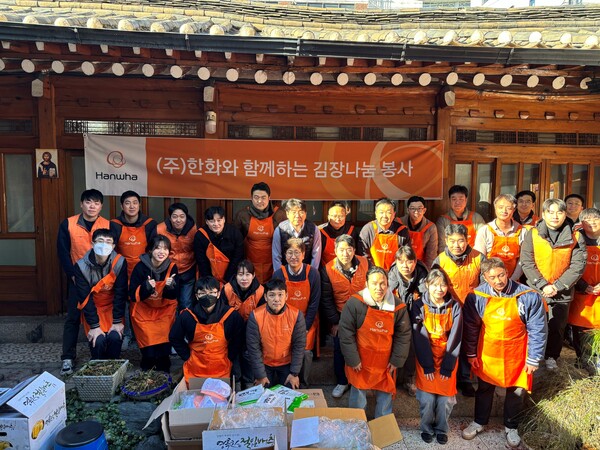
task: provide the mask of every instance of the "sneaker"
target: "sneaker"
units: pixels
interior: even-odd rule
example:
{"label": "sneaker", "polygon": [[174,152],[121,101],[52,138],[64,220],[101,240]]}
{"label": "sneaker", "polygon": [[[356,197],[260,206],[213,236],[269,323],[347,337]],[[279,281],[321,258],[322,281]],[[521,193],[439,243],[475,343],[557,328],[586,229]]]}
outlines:
{"label": "sneaker", "polygon": [[422,432],[421,435],[422,440],[426,443],[431,443],[433,440],[434,435],[424,432]]}
{"label": "sneaker", "polygon": [[125,335],[123,338],[122,342],[121,351],[127,351],[129,348],[129,346],[131,339],[129,336]]}
{"label": "sneaker", "polygon": [[462,438],[466,440],[471,440],[473,439],[480,433],[484,430],[484,426],[477,423],[478,422],[472,421],[462,432]]}
{"label": "sneaker", "polygon": [[63,376],[71,375],[73,372],[73,360],[69,359],[66,359],[62,361],[62,365],[60,374]]}
{"label": "sneaker", "polygon": [[518,429],[512,429],[505,427],[506,438],[509,446],[512,448],[514,448],[518,447],[521,441],[521,439],[518,433]]}
{"label": "sneaker", "polygon": [[466,382],[462,382],[458,384],[458,388],[464,397],[475,397],[476,393],[472,383]]}
{"label": "sneaker", "polygon": [[341,398],[344,394],[349,388],[348,384],[345,385],[339,384],[333,389],[332,393],[332,397],[337,398]]}
{"label": "sneaker", "polygon": [[559,368],[555,359],[550,357],[545,360],[547,370],[555,370]]}
{"label": "sneaker", "polygon": [[438,433],[436,436],[436,439],[439,444],[444,445],[448,442],[448,438],[447,434],[442,433]]}

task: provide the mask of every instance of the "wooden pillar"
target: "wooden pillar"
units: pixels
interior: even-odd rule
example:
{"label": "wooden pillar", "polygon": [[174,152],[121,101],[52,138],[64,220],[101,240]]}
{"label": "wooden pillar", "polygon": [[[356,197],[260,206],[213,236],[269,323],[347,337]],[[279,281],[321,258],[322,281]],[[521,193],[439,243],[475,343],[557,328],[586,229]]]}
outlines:
{"label": "wooden pillar", "polygon": [[452,107],[441,108],[439,106],[437,109],[436,139],[444,141],[443,181],[442,201],[435,202],[435,211],[428,211],[429,219],[435,221],[437,217],[447,212],[448,207],[446,194],[453,181],[449,179],[449,173],[454,173],[450,169],[450,155],[452,139],[451,116]]}
{"label": "wooden pillar", "polygon": [[[65,183],[65,163],[64,152],[58,151],[58,157],[59,179],[38,180],[41,200],[39,204],[37,226],[39,236],[37,248],[39,254],[37,258],[38,266],[39,293],[46,301],[46,314],[56,314],[62,311],[61,281],[63,277],[58,259],[56,241],[60,223],[64,217],[66,209],[64,196],[60,197]],[[37,99],[38,105],[38,122],[39,148],[46,149],[57,149],[55,92],[49,76],[43,78],[44,85],[43,96]]]}

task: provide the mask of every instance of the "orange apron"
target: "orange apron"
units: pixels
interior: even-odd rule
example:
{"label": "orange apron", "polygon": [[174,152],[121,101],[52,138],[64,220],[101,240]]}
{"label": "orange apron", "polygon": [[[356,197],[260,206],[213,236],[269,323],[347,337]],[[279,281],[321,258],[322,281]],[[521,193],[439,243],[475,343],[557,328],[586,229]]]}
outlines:
{"label": "orange apron", "polygon": [[[230,261],[228,257],[224,254],[211,242],[209,237],[206,231],[202,227],[198,230],[206,237],[209,242],[209,244],[206,251],[206,255],[210,262],[210,265],[213,278],[214,277],[223,285],[228,281],[224,279],[224,277]],[[201,274],[202,276],[206,276],[208,274]]]}
{"label": "orange apron", "polygon": [[261,284],[254,293],[242,301],[234,291],[230,283],[227,283],[224,287],[224,292],[230,306],[239,312],[239,313],[246,322],[250,314],[256,307],[263,295],[264,291],[264,287]]}
{"label": "orange apron", "polygon": [[[261,284],[269,280],[273,274],[272,255],[272,241],[274,230],[273,215],[263,219],[258,219],[251,216],[247,235],[244,241],[245,253],[246,257],[254,264],[256,277]],[[274,208],[273,213],[277,211],[278,208]]]}
{"label": "orange apron", "polygon": [[136,292],[136,300],[131,309],[131,321],[138,344],[139,348],[151,346],[169,342],[169,332],[175,320],[175,316],[177,309],[177,299],[163,299],[162,294],[166,284],[166,279],[170,277],[171,271],[176,264],[172,261],[163,281],[156,281],[155,292],[148,298],[142,301],[139,297],[139,286]]}
{"label": "orange apron", "polygon": [[139,256],[145,252],[147,243],[145,226],[153,219],[148,218],[141,226],[137,227],[129,226],[117,219],[112,221],[122,226],[122,231],[116,246],[118,253],[124,256],[127,262],[127,267],[128,281],[135,266],[139,261]]}
{"label": "orange apron", "polygon": [[449,215],[443,215],[443,217],[447,218],[451,223],[456,224],[462,224],[467,228],[468,232],[467,239],[468,237],[468,243],[472,248],[475,244],[476,232],[475,227],[472,219],[474,214],[471,210],[468,215],[466,219],[462,220],[456,220],[452,219]]}
{"label": "orange apron", "polygon": [[517,266],[520,254],[520,245],[519,241],[522,230],[522,226],[519,226],[514,235],[510,237],[498,235],[492,227],[488,225],[488,227],[494,236],[491,251],[489,252],[488,257],[498,257],[504,262],[509,278],[512,276]]}
{"label": "orange apron", "polygon": [[423,242],[424,234],[430,227],[434,225],[433,222],[429,222],[421,231],[411,231],[409,228],[409,234],[411,239],[411,243],[413,250],[414,250],[418,260],[424,262],[425,254],[425,247]]}
{"label": "orange apron", "polygon": [[279,367],[291,363],[292,353],[292,337],[294,328],[298,317],[299,311],[295,308],[288,305],[282,314],[271,314],[266,309],[266,305],[263,305],[254,311],[254,316],[257,323],[260,335],[264,365],[272,367]]}
{"label": "orange apron", "polygon": [[165,222],[163,222],[157,226],[157,234],[161,234],[167,237],[171,244],[171,249],[169,257],[177,265],[180,275],[191,269],[195,264],[195,257],[193,249],[193,245],[194,239],[197,229],[195,226],[190,229],[186,235],[182,234],[178,235],[169,232]]}
{"label": "orange apron", "polygon": [[476,250],[472,249],[464,264],[459,266],[444,252],[439,255],[439,264],[441,268],[446,274],[450,280],[451,284],[450,289],[453,298],[459,301],[463,305],[467,296],[473,289],[479,285],[480,269],[481,258],[479,257],[480,253]]}
{"label": "orange apron", "polygon": [[378,233],[377,223],[373,222],[373,226],[375,234],[373,242],[371,246],[370,251],[374,264],[375,265],[382,268],[388,272],[395,260],[395,255],[398,249],[398,233],[407,226],[401,225],[393,234],[388,234]]}
{"label": "orange apron", "polygon": [[235,311],[231,307],[223,316],[219,322],[211,324],[200,324],[196,316],[188,309],[186,309],[192,316],[196,322],[196,326],[193,340],[189,343],[190,351],[190,356],[188,360],[184,362],[183,367],[184,376],[187,384],[190,377],[203,378],[226,378],[230,376],[232,364],[228,357],[228,343],[225,336],[224,323],[229,316]]}
{"label": "orange apron", "polygon": [[[290,281],[289,278],[286,266],[282,266],[282,272],[287,286],[288,294],[288,298],[287,303],[299,310],[306,316],[310,298],[310,284],[308,278],[310,269],[310,265],[306,264],[305,269],[306,279],[302,281]],[[307,332],[305,350],[312,350],[315,345],[315,339],[317,340],[317,344],[316,348],[317,356],[320,355],[319,334],[319,317],[317,313],[311,327]]]}
{"label": "orange apron", "polygon": [[[350,367],[346,365],[345,372],[350,384],[358,389],[372,389],[393,394],[397,393],[394,378],[387,369],[392,351],[395,317],[395,313],[406,305],[400,304],[393,312],[375,309],[367,305],[367,311],[364,322],[356,332],[356,341],[361,364],[361,370],[357,372]],[[354,296],[364,303],[363,297]]]}
{"label": "orange apron", "polygon": [[332,261],[326,265],[326,271],[332,286],[333,296],[336,308],[340,313],[349,298],[364,288],[366,284],[366,274],[368,270],[368,261],[364,257],[355,255],[359,262],[358,268],[354,274],[351,281],[349,280],[335,268],[335,261]]}
{"label": "orange apron", "polygon": [[522,321],[519,315],[517,298],[523,294],[536,291],[528,290],[511,297],[497,297],[477,291],[475,294],[488,299],[482,320],[482,327],[479,338],[478,347],[478,356],[479,368],[474,370],[475,374],[488,383],[501,387],[521,387],[531,392],[533,377],[525,372],[528,338],[526,326]]}
{"label": "orange apron", "polygon": [[93,246],[92,241],[92,237],[95,230],[103,228],[108,229],[110,228],[110,222],[103,217],[99,216],[92,226],[91,230],[89,231],[83,226],[79,225],[78,221],[81,214],[67,218],[67,220],[70,239],[70,254],[72,263],[74,264],[86,254]]}
{"label": "orange apron", "polygon": [[[570,305],[568,321],[569,324],[585,328],[592,329],[600,328],[600,296],[589,294],[575,292],[573,300]],[[596,246],[588,246],[587,249],[588,254],[586,267],[582,278],[590,285],[594,286],[600,282],[600,247]]]}
{"label": "orange apron", "polygon": [[[324,266],[334,259],[336,258],[335,249],[335,239],[330,236],[325,230],[320,228],[320,232],[322,233],[325,238],[325,247],[323,250],[321,257],[321,264]],[[355,226],[352,225],[345,234],[347,234],[351,236]]]}
{"label": "orange apron", "polygon": [[424,303],[424,325],[429,335],[429,339],[433,355],[435,372],[433,381],[428,380],[425,376],[424,370],[416,358],[416,379],[415,383],[417,388],[425,392],[445,396],[453,396],[457,394],[456,381],[457,364],[447,380],[440,379],[440,370],[442,362],[446,353],[448,335],[453,325],[452,310],[450,307],[444,314],[432,313],[427,305]]}
{"label": "orange apron", "polygon": [[[83,310],[87,304],[92,293],[94,294],[93,302],[96,308],[100,323],[100,328],[105,334],[109,331],[113,324],[113,305],[114,293],[113,289],[117,276],[114,270],[118,261],[120,260],[121,255],[117,254],[112,264],[109,273],[96,283],[82,303],[77,304],[79,310]],[[81,316],[81,320],[86,336],[90,329],[90,325],[86,322],[82,311]]]}

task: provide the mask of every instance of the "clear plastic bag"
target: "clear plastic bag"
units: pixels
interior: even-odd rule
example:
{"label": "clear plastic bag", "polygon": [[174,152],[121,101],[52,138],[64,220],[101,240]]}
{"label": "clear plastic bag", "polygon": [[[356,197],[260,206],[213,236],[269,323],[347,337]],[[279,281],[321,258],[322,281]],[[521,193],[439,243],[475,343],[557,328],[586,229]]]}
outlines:
{"label": "clear plastic bag", "polygon": [[228,400],[231,394],[231,387],[225,382],[221,380],[212,378],[207,378],[204,382],[200,391],[204,394],[219,398],[220,399],[226,401]]}
{"label": "clear plastic bag", "polygon": [[238,408],[223,410],[216,410],[219,420],[215,422],[221,425],[217,429],[232,429],[243,428],[270,427],[285,426],[285,420],[281,411],[271,408],[265,408],[258,407],[254,408]]}
{"label": "clear plastic bag", "polygon": [[344,420],[338,419],[331,419],[324,417],[319,417],[319,440],[318,447],[329,448],[339,448],[347,450],[375,450],[378,448],[372,444],[371,434],[368,425],[365,421],[353,419]]}

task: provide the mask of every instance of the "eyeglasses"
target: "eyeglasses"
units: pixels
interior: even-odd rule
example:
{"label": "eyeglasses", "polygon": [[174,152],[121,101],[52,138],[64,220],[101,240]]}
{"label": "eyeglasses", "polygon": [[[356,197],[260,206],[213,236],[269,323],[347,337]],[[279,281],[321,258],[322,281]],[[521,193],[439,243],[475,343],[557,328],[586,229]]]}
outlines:
{"label": "eyeglasses", "polygon": [[302,252],[298,251],[287,251],[286,254],[286,256],[293,257],[298,257],[302,255]]}
{"label": "eyeglasses", "polygon": [[426,209],[424,207],[420,207],[416,208],[412,207],[410,207],[407,209],[411,212],[422,212]]}

